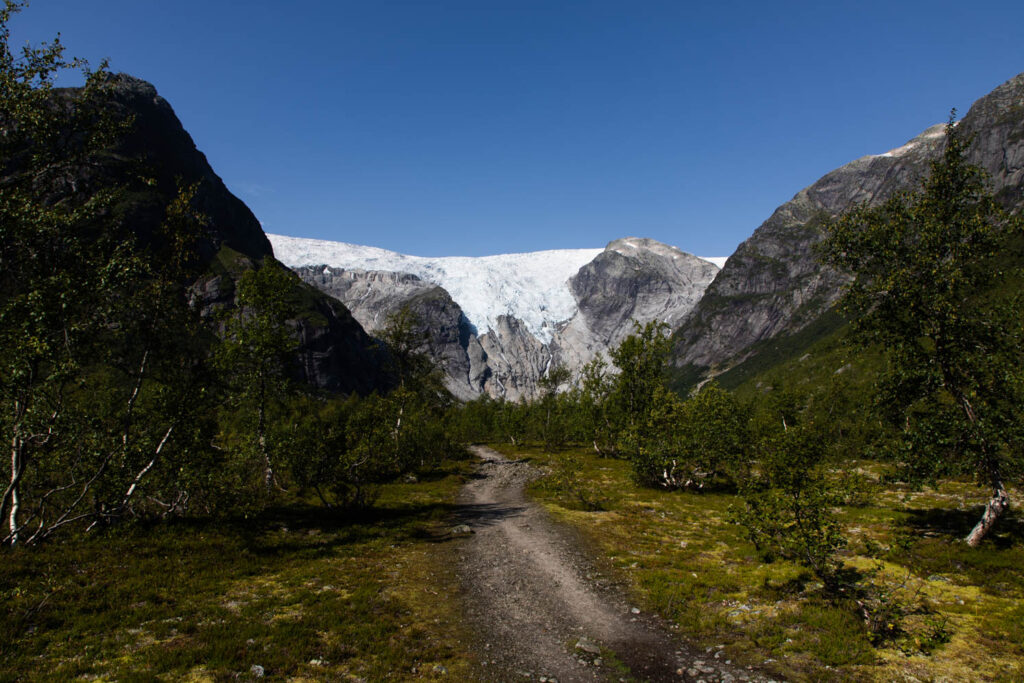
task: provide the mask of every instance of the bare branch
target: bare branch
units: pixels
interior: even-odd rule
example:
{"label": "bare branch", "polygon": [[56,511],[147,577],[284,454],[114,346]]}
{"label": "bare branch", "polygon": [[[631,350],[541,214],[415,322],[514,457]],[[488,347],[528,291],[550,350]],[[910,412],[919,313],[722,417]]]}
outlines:
{"label": "bare branch", "polygon": [[152,469],[175,428],[176,423],[172,423],[166,431],[154,452],[153,456],[143,469],[139,471],[128,488],[120,504],[119,508],[123,511],[134,494],[139,484],[148,472]]}

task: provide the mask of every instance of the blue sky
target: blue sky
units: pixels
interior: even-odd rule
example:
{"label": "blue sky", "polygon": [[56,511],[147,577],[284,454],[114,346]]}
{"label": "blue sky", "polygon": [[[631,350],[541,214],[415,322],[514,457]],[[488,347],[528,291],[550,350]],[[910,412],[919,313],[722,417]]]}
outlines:
{"label": "blue sky", "polygon": [[476,255],[555,248],[596,247],[622,236],[651,237],[702,255],[727,255],[782,203],[826,172],[855,158],[899,146],[956,107],[964,114],[973,101],[1024,69],[1024,2],[690,2],[446,1],[283,2],[208,0],[37,0],[12,22],[13,42],[38,42],[60,32],[69,52],[154,82],[228,186],[252,208],[268,232],[362,243],[419,255]]}

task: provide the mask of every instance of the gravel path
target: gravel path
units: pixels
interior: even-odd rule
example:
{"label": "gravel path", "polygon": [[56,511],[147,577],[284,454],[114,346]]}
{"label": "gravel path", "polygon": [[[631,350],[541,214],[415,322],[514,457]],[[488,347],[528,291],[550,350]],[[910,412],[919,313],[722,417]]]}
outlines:
{"label": "gravel path", "polygon": [[631,680],[660,681],[767,681],[758,673],[724,664],[724,655],[685,648],[665,630],[663,622],[632,607],[621,594],[586,557],[572,532],[553,523],[541,507],[525,498],[524,485],[541,474],[523,461],[510,461],[492,449],[478,446],[473,450],[482,461],[475,478],[465,486],[460,497],[459,523],[472,529],[461,550],[459,567],[467,608],[467,617],[479,640],[479,657],[487,681],[608,681]]}

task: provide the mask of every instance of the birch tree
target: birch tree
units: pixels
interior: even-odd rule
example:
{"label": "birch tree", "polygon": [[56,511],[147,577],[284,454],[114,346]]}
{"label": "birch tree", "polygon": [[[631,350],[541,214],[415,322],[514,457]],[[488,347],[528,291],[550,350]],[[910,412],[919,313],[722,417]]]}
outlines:
{"label": "birch tree", "polygon": [[876,208],[858,207],[829,224],[820,251],[824,262],[854,275],[844,300],[861,340],[884,349],[889,363],[879,387],[879,402],[890,421],[901,430],[901,456],[915,475],[927,478],[949,473],[972,472],[991,493],[981,518],[965,540],[970,546],[977,546],[1010,505],[1007,482],[1020,481],[1024,468],[1021,445],[1024,398],[1021,367],[1022,303],[1018,290],[1021,258],[1008,253],[1023,235],[1021,218],[1007,215],[987,189],[985,172],[966,161],[968,143],[950,118],[943,155],[931,165],[931,173],[917,191],[898,195]]}
{"label": "birch tree", "polygon": [[[94,307],[103,301],[103,263],[112,264],[124,254],[105,252],[103,243],[83,238],[83,226],[92,225],[110,204],[115,192],[98,191],[77,202],[60,201],[60,189],[117,131],[101,114],[107,75],[103,68],[92,72],[83,61],[66,58],[59,38],[38,47],[27,45],[19,51],[11,50],[9,21],[25,4],[6,0],[0,10],[0,399],[3,405],[0,424],[9,453],[8,477],[0,503],[0,512],[7,530],[5,541],[13,546],[23,538],[23,514],[35,462],[58,452],[69,420],[69,393],[81,371],[83,356],[99,328]],[[87,85],[75,96],[57,98],[53,84],[59,72],[80,69]]]}
{"label": "birch tree", "polygon": [[269,257],[258,269],[248,271],[238,280],[235,307],[230,311],[225,328],[225,336],[217,351],[217,361],[229,390],[230,401],[247,417],[245,421],[252,437],[246,439],[262,463],[264,487],[269,491],[275,482],[274,464],[267,436],[272,418],[271,412],[289,392],[291,381],[288,372],[299,342],[287,321],[295,315],[296,304],[291,298],[297,283],[296,276]]}

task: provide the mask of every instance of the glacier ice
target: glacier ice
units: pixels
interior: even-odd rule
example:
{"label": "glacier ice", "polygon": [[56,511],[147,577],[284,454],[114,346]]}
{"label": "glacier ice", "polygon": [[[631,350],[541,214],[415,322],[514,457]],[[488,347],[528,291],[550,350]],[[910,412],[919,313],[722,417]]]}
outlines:
{"label": "glacier ice", "polygon": [[552,250],[478,257],[421,257],[407,255],[379,248],[346,243],[268,234],[277,259],[288,266],[323,265],[331,268],[373,270],[410,273],[445,288],[480,334],[496,328],[498,316],[507,315],[521,319],[529,332],[545,343],[550,342],[556,324],[569,319],[576,311],[576,303],[569,289],[568,280],[583,266],[602,252],[602,248]]}

